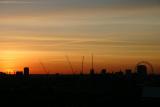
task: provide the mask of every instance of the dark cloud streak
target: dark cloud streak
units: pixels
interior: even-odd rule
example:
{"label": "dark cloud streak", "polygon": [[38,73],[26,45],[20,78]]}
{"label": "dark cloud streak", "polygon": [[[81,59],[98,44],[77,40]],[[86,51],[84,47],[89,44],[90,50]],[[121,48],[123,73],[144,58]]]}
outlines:
{"label": "dark cloud streak", "polygon": [[134,5],[132,6],[143,5],[141,6],[150,5],[160,5],[160,0],[0,0],[0,5],[9,4],[18,4],[16,5],[23,4],[27,4],[29,3],[37,7],[42,6],[42,5],[46,7],[49,6],[49,7],[52,6],[53,8],[56,7],[69,7],[67,6],[74,7],[83,7],[81,8],[88,6],[86,7],[99,6],[126,6],[130,5],[130,6]]}
{"label": "dark cloud streak", "polygon": [[5,15],[12,14],[10,15],[23,14],[29,14],[33,13],[34,14],[43,13],[60,12],[67,11],[67,10],[71,11],[80,10],[95,10],[98,8],[111,8],[109,9],[117,8],[118,6],[118,10],[120,8],[128,10],[128,8],[137,9],[137,8],[159,7],[160,5],[160,0],[0,0],[0,11],[1,15]]}

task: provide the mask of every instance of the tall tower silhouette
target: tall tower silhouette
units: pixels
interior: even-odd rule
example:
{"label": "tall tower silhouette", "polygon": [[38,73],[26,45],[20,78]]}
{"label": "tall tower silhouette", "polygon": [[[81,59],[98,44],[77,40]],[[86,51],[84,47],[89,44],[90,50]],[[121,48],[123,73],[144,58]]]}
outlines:
{"label": "tall tower silhouette", "polygon": [[24,76],[29,76],[29,67],[25,67],[24,70]]}
{"label": "tall tower silhouette", "polygon": [[82,69],[80,74],[83,74],[84,72],[84,55],[82,58]]}
{"label": "tall tower silhouette", "polygon": [[94,64],[93,60],[94,62],[93,55],[92,53],[92,60],[90,73],[92,75],[95,73],[94,68]]}

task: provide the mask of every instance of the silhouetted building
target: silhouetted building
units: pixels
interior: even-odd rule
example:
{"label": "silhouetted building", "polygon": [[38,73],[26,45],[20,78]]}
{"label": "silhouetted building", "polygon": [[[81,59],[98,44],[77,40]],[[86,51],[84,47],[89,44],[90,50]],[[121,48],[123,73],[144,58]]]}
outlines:
{"label": "silhouetted building", "polygon": [[137,74],[140,79],[145,79],[147,76],[147,67],[144,65],[138,65],[137,68]]}
{"label": "silhouetted building", "polygon": [[119,72],[115,72],[116,76],[117,75],[123,76],[123,72],[120,70]]}
{"label": "silhouetted building", "polygon": [[137,73],[141,75],[147,75],[147,67],[144,65],[138,65],[137,68]]}
{"label": "silhouetted building", "polygon": [[117,80],[122,79],[124,75],[122,71],[120,70],[119,72],[115,72],[115,74],[114,74]]}
{"label": "silhouetted building", "polygon": [[102,69],[101,71],[101,75],[106,75],[107,74],[107,70],[106,69]]}
{"label": "silhouetted building", "polygon": [[25,67],[24,70],[24,76],[29,76],[29,67]]}
{"label": "silhouetted building", "polygon": [[21,77],[23,76],[23,72],[21,71],[17,71],[16,74],[16,76]]}
{"label": "silhouetted building", "polygon": [[95,73],[94,69],[91,69],[90,71],[90,75],[94,75]]}
{"label": "silhouetted building", "polygon": [[126,69],[125,74],[126,77],[129,81],[132,77],[132,70],[130,69]]}
{"label": "silhouetted building", "polygon": [[0,72],[0,76],[6,76],[7,74],[3,72]]}

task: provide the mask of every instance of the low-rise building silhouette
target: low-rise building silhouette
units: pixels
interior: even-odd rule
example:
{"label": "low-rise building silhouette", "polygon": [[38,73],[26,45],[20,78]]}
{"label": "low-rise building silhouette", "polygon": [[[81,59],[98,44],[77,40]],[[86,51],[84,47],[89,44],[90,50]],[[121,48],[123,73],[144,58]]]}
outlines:
{"label": "low-rise building silhouette", "polygon": [[16,76],[18,77],[22,77],[23,75],[23,71],[16,71]]}
{"label": "low-rise building silhouette", "polygon": [[106,75],[107,74],[107,70],[106,69],[102,69],[101,71],[101,75]]}
{"label": "low-rise building silhouette", "polygon": [[126,69],[125,74],[127,80],[133,79],[132,78],[132,70],[130,69]]}
{"label": "low-rise building silhouette", "polygon": [[94,75],[95,73],[94,69],[91,69],[90,71],[90,75]]}

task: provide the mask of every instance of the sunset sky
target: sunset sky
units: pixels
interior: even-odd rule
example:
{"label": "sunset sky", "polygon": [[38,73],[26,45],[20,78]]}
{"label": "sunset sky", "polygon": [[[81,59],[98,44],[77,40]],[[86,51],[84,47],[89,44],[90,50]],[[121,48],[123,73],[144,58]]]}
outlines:
{"label": "sunset sky", "polygon": [[134,69],[136,63],[143,60],[148,61],[153,64],[155,70],[160,72],[160,0],[0,0],[0,71],[13,72],[19,70],[23,70],[23,67],[27,66],[31,68],[31,73],[46,73],[41,64],[42,63],[50,73],[72,73],[66,59],[66,55],[68,56],[73,66],[74,72],[79,73],[81,69],[82,56],[85,56],[84,68],[86,73],[88,73],[91,66],[91,54],[94,53],[94,67],[98,73],[103,68],[107,68],[111,72],[121,70],[128,68]]}

